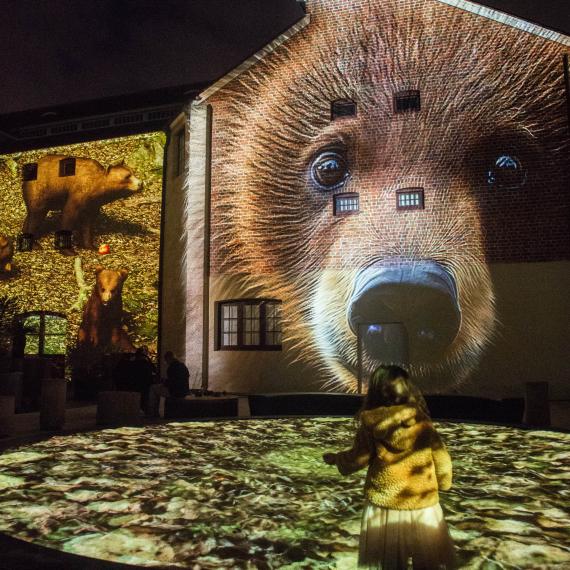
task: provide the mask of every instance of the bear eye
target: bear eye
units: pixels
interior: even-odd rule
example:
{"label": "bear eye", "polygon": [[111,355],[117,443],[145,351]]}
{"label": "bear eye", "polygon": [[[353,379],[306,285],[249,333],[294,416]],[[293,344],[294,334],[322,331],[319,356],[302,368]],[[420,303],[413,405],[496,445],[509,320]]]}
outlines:
{"label": "bear eye", "polygon": [[499,154],[492,162],[487,172],[487,183],[491,186],[501,189],[517,189],[523,186],[526,180],[526,173],[520,161],[516,156],[509,154]]}
{"label": "bear eye", "polygon": [[346,158],[342,152],[334,150],[329,150],[320,153],[313,161],[311,167],[311,174],[313,179],[320,188],[327,190],[332,190],[342,185],[350,174]]}

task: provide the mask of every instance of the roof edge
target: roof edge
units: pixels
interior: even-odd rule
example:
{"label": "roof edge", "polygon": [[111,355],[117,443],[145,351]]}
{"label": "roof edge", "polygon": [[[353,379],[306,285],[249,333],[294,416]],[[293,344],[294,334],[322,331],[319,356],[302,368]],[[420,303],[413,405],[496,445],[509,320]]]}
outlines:
{"label": "roof edge", "polygon": [[310,21],[310,15],[306,14],[305,16],[292,26],[254,54],[203,91],[194,100],[194,104],[202,104],[214,94],[258,62],[263,59],[308,25]]}
{"label": "roof edge", "polygon": [[501,11],[467,0],[437,0],[437,1],[481,16],[507,25],[518,29],[544,38],[548,40],[557,42],[570,47],[570,36],[547,28]]}

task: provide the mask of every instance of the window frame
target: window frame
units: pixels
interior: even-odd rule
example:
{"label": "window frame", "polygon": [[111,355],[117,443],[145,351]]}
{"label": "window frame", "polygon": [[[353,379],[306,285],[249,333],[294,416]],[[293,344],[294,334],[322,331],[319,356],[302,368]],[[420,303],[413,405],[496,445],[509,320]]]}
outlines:
{"label": "window frame", "polygon": [[[408,90],[402,90],[395,93],[393,97],[393,110],[395,114],[405,114],[419,112],[421,111],[421,94],[419,89],[410,89]],[[417,107],[407,106],[407,108],[399,108],[398,101],[410,101],[412,100],[417,101]]]}
{"label": "window frame", "polygon": [[75,176],[76,172],[76,157],[67,157],[59,160],[59,177],[68,177]]}
{"label": "window frame", "polygon": [[[400,189],[396,191],[396,209],[400,211],[417,210],[421,210],[425,209],[425,200],[424,189],[420,187],[413,187],[411,188]],[[419,194],[420,198],[420,203],[417,205],[402,206],[399,199],[400,195],[405,194],[410,194],[415,193]]]}
{"label": "window frame", "polygon": [[[282,306],[282,301],[276,299],[264,298],[249,298],[245,299],[231,299],[215,302],[215,351],[282,351],[282,336],[280,344],[266,344],[267,310],[267,304],[273,304]],[[244,344],[244,307],[248,305],[259,305],[259,344]],[[237,305],[238,309],[237,324],[237,345],[223,345],[223,306]]]}
{"label": "window frame", "polygon": [[[67,328],[69,324],[69,320],[65,314],[51,311],[43,311],[29,311],[18,314],[16,318],[25,340],[23,349],[24,351],[23,356],[31,358],[35,357],[50,358],[59,358],[66,355],[67,351]],[[41,319],[37,336],[38,340],[38,351],[35,353],[26,353],[25,346],[28,336],[32,336],[28,334],[24,329],[24,324],[27,319],[33,316],[37,316]],[[61,353],[45,353],[46,336],[58,336],[63,337],[65,341],[65,350]],[[66,332],[57,334],[49,333],[46,335],[46,317],[56,317],[64,320],[66,324]]]}
{"label": "window frame", "polygon": [[[331,121],[347,118],[356,117],[357,115],[357,103],[350,99],[338,99],[331,102],[331,109],[330,113]],[[349,110],[352,112],[345,112]]]}
{"label": "window frame", "polygon": [[33,181],[37,180],[38,174],[38,162],[30,162],[32,163],[27,163],[23,165],[22,170],[22,178],[23,182]]}
{"label": "window frame", "polygon": [[[359,193],[355,192],[349,192],[345,193],[339,193],[333,195],[333,215],[338,217],[342,217],[347,216],[356,215],[360,213],[360,206]],[[337,200],[340,199],[352,199],[356,199],[357,204],[357,208],[352,210],[345,210],[343,211],[338,209]]]}

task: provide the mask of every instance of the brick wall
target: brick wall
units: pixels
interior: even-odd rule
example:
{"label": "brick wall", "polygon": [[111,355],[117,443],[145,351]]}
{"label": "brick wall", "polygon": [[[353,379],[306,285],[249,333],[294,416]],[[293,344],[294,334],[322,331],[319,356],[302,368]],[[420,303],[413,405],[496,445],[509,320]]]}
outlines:
{"label": "brick wall", "polygon": [[[489,264],[557,262],[570,260],[569,131],[562,59],[569,47],[434,0],[314,0],[307,4],[312,23],[284,45],[213,97],[212,246],[212,275],[244,274],[268,296],[283,298],[295,339],[308,334],[317,309],[294,299],[313,295],[322,284],[309,277],[325,270],[348,272],[391,259],[435,259],[455,275],[461,289],[464,320],[478,321],[480,312],[492,312],[494,283],[488,273]],[[326,152],[347,165],[347,180],[332,190],[318,185],[313,175]],[[426,204],[423,210],[398,211],[395,191],[410,187],[422,187]],[[333,196],[341,192],[358,192],[361,210],[355,215],[342,217],[333,215]],[[398,114],[393,110],[394,93],[411,89],[420,90],[421,111]],[[357,104],[357,116],[331,121],[331,101],[348,98]],[[480,353],[490,338],[477,341],[458,359]],[[504,318],[499,314],[487,317],[482,329]],[[306,357],[322,351],[314,342]],[[479,302],[472,315],[465,313]]]}

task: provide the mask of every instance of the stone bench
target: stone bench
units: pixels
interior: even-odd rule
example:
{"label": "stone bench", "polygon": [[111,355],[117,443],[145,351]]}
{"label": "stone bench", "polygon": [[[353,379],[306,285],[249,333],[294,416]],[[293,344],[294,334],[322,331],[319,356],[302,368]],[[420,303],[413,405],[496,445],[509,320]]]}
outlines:
{"label": "stone bench", "polygon": [[98,393],[97,416],[97,425],[104,425],[115,426],[126,425],[135,425],[141,423],[141,396],[139,392],[121,391],[102,391]]}

